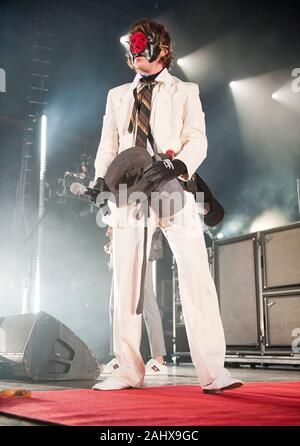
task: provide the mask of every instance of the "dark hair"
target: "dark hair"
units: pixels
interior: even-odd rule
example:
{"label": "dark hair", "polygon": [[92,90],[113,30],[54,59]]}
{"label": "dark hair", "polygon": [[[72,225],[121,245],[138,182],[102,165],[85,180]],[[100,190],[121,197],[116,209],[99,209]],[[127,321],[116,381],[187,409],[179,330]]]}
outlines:
{"label": "dark hair", "polygon": [[[147,34],[154,33],[158,40],[160,49],[164,48],[168,50],[168,53],[160,58],[160,62],[163,64],[164,68],[170,68],[173,58],[173,50],[171,44],[171,40],[170,36],[168,32],[163,25],[155,22],[146,18],[141,18],[130,27],[128,34],[129,40],[133,34],[137,32],[142,32],[147,35]],[[127,63],[130,68],[134,69],[131,59],[129,54],[127,54]]]}

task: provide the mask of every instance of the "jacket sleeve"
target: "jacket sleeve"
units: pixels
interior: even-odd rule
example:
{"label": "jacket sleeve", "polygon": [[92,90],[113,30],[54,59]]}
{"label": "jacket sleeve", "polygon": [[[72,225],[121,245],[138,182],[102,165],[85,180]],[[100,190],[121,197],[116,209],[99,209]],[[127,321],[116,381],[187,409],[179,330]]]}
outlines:
{"label": "jacket sleeve", "polygon": [[109,166],[118,153],[119,140],[115,112],[112,100],[112,94],[111,89],[108,94],[105,112],[103,119],[103,123],[101,137],[95,161],[94,165],[95,167],[95,181],[100,177],[104,177]]}
{"label": "jacket sleeve", "polygon": [[199,88],[197,84],[192,84],[189,89],[189,94],[185,105],[183,119],[183,126],[181,136],[182,144],[182,149],[176,158],[184,162],[187,168],[188,174],[183,175],[180,179],[189,180],[206,157],[207,153],[207,140],[205,130],[205,114],[204,114],[199,96]]}

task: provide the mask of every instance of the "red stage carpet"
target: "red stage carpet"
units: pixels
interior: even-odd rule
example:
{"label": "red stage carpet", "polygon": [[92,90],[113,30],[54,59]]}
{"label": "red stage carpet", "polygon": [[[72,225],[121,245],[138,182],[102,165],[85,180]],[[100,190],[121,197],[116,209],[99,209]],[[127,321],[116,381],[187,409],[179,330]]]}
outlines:
{"label": "red stage carpet", "polygon": [[0,412],[31,419],[71,426],[178,426],[200,426],[204,425],[217,426],[285,426],[300,425],[300,382],[279,382],[275,383],[249,383],[238,389],[219,394],[210,395],[204,394],[198,386],[183,386],[147,387],[143,389],[133,389],[116,391],[70,390],[33,392],[32,399],[13,398],[0,401]]}

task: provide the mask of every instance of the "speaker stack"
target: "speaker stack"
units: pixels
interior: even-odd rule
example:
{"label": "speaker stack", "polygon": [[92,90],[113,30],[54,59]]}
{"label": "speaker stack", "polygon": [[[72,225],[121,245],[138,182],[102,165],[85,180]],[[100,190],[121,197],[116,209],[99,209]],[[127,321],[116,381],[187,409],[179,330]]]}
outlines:
{"label": "speaker stack", "polygon": [[[279,353],[291,350],[295,353],[300,352],[300,239],[300,225],[293,225],[287,227],[266,231],[261,234],[263,267],[263,289],[262,293],[263,297],[265,321],[265,345],[266,351],[277,352]],[[297,346],[297,336],[299,339],[299,345]]]}
{"label": "speaker stack", "polygon": [[300,365],[300,222],[282,227],[230,239],[214,241],[214,275],[219,298],[221,315],[224,327],[227,349],[227,360],[235,362],[258,362]]}

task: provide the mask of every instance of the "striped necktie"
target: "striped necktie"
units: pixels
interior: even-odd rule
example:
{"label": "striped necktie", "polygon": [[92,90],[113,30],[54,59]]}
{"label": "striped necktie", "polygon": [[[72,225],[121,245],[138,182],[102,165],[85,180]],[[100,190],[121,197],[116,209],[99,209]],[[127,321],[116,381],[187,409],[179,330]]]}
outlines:
{"label": "striped necktie", "polygon": [[148,81],[142,78],[139,85],[134,91],[135,100],[128,130],[130,134],[135,129],[136,121],[137,119],[137,124],[135,146],[145,148],[147,148],[147,140],[150,128],[150,123],[151,105],[153,88],[157,83],[157,81]]}

